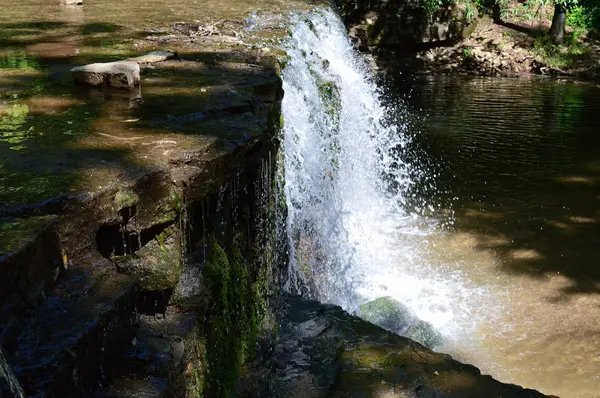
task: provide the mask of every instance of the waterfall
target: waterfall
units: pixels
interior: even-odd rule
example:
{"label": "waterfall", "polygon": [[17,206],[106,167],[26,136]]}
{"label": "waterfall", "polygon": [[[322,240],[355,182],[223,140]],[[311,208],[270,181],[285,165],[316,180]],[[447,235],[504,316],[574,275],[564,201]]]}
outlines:
{"label": "waterfall", "polygon": [[421,319],[430,323],[447,337],[459,330],[468,333],[464,324],[471,322],[470,297],[476,288],[468,286],[459,273],[450,272],[440,273],[422,260],[421,252],[434,234],[440,233],[434,221],[405,209],[408,193],[412,183],[409,171],[417,166],[401,159],[402,149],[409,143],[405,125],[390,122],[394,114],[406,110],[385,108],[379,99],[381,95],[366,64],[352,47],[342,22],[333,11],[324,10],[295,17],[286,50],[290,58],[283,71],[284,97],[282,107],[284,125],[283,132],[285,190],[288,212],[286,227],[290,251],[287,290],[339,305],[351,312],[357,312],[362,304],[387,295],[404,304]]}

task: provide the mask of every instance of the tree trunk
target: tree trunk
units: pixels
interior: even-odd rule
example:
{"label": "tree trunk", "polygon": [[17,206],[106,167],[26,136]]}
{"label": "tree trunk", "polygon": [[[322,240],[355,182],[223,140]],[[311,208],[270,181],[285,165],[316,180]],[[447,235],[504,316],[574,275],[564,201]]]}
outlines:
{"label": "tree trunk", "polygon": [[550,30],[550,37],[554,44],[562,44],[564,39],[565,33],[566,7],[560,4],[555,4],[555,9]]}
{"label": "tree trunk", "polygon": [[492,16],[494,23],[498,24],[502,22],[501,15],[501,6],[500,1],[502,0],[495,0],[492,7]]}

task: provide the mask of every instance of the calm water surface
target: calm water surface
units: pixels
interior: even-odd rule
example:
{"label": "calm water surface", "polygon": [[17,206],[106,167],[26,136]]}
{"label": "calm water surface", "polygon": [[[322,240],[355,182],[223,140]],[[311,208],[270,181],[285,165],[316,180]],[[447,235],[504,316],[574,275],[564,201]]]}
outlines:
{"label": "calm water surface", "polygon": [[447,222],[421,248],[426,260],[442,274],[460,272],[467,283],[484,287],[487,293],[472,296],[470,306],[476,334],[448,343],[442,350],[475,364],[498,379],[566,397],[600,397],[600,90],[597,86],[562,83],[536,79],[472,78],[436,78],[415,82],[408,104],[414,114],[422,115],[415,127],[415,142],[431,166],[436,192],[430,199],[444,209],[435,216]]}

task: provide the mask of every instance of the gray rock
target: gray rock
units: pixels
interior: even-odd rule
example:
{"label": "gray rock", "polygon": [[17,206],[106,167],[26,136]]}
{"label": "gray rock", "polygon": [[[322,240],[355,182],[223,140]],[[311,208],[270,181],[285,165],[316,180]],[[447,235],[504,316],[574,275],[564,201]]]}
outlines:
{"label": "gray rock", "polygon": [[450,398],[468,397],[475,398],[503,397],[508,398],[541,398],[546,396],[539,392],[514,385],[501,383],[488,376],[482,375],[476,367],[463,364],[444,354],[434,352],[411,340],[389,332],[371,323],[350,315],[337,306],[327,305],[293,296],[283,297],[279,314],[278,340],[274,348],[270,369],[266,372],[271,379],[269,394],[256,393],[251,397],[294,397],[298,398],[337,397],[353,398],[366,397],[407,397]]}
{"label": "gray rock", "polygon": [[127,59],[126,61],[141,63],[153,63],[160,62],[174,58],[178,55],[174,52],[168,51],[153,51],[149,53],[141,56]]}
{"label": "gray rock", "polygon": [[[30,305],[35,305],[44,295],[50,291],[63,264],[59,242],[57,216],[44,216],[25,219],[17,219],[0,222],[0,300],[3,302],[12,296],[16,297],[16,301]],[[0,321],[0,336],[2,329]]]}
{"label": "gray rock", "polygon": [[84,66],[76,67],[71,70],[75,83],[90,86],[108,86],[118,88],[126,88],[131,89],[139,85],[140,79],[140,68],[138,62],[126,61],[117,61],[117,62],[89,64]]}
{"label": "gray rock", "polygon": [[83,0],[60,0],[60,4],[63,5],[83,5]]}

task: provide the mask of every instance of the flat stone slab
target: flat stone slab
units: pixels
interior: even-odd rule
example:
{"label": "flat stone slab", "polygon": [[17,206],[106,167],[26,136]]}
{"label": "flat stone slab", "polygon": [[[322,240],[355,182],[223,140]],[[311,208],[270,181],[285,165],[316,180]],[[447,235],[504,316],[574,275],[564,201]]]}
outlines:
{"label": "flat stone slab", "polygon": [[138,62],[128,61],[117,61],[117,62],[89,64],[84,66],[76,67],[71,70],[73,78],[76,84],[98,87],[99,86],[108,86],[118,88],[126,88],[130,89],[139,85],[140,79],[140,68]]}
{"label": "flat stone slab", "polygon": [[132,58],[128,58],[126,61],[141,63],[153,63],[160,62],[175,58],[178,56],[175,52],[167,51],[153,51],[149,53],[141,56]]}

